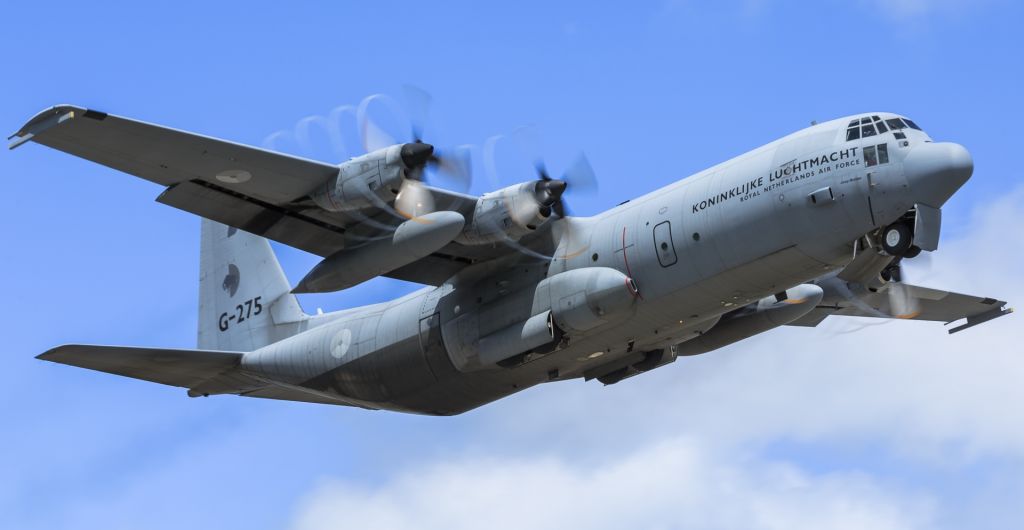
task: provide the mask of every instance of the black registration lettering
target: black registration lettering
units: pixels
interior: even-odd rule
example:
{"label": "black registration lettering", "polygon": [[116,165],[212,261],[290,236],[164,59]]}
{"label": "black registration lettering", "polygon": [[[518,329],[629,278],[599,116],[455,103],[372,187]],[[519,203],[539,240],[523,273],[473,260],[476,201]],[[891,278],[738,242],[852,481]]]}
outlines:
{"label": "black registration lettering", "polygon": [[223,332],[228,330],[233,323],[240,323],[250,318],[261,314],[263,309],[261,302],[262,297],[258,296],[236,305],[234,311],[221,313],[218,318],[218,329]]}

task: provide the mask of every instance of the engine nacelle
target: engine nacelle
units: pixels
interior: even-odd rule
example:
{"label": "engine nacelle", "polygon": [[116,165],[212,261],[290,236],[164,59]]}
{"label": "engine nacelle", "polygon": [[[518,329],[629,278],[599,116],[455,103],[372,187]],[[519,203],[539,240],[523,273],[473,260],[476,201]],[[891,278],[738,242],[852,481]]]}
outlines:
{"label": "engine nacelle", "polygon": [[591,267],[566,271],[544,279],[538,285],[535,291],[533,314],[538,314],[550,308],[555,323],[561,331],[570,334],[579,334],[614,321],[620,321],[631,315],[638,297],[636,286],[632,279],[616,269],[604,267]]}
{"label": "engine nacelle", "polygon": [[339,170],[336,176],[332,177],[310,194],[310,198],[322,209],[333,212],[349,212],[393,202],[400,190],[409,169],[425,164],[433,152],[433,147],[428,144],[416,143],[408,143],[395,145],[374,151],[339,164]]}
{"label": "engine nacelle", "polygon": [[460,243],[468,245],[482,245],[511,240],[516,241],[537,229],[549,220],[552,212],[552,206],[566,186],[563,181],[538,181],[518,184],[485,194],[478,198],[472,220],[457,239]]}

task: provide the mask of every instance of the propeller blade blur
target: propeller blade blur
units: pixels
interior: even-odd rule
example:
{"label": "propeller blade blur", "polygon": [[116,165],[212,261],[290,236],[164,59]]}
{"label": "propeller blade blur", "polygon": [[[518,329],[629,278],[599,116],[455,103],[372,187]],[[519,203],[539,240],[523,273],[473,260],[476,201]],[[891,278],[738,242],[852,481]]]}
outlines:
{"label": "propeller blade blur", "polygon": [[901,282],[892,282],[889,287],[889,292],[890,312],[894,318],[905,319],[913,318],[920,314],[920,305],[917,299],[913,296],[908,288]]}
{"label": "propeller blade blur", "polygon": [[596,194],[598,190],[598,182],[595,173],[586,156],[582,153],[579,155],[564,173],[563,179],[568,185],[574,194],[584,193],[589,194]]}
{"label": "propeller blade blur", "polygon": [[471,146],[458,146],[453,148],[435,149],[433,157],[431,161],[434,169],[445,182],[454,190],[465,193],[469,191],[472,183],[471,156]]}
{"label": "propeller blade blur", "polygon": [[428,122],[430,106],[432,102],[432,96],[426,91],[413,85],[404,85],[403,89],[407,103],[411,129],[412,138],[414,142],[421,142],[423,138],[425,124]]}
{"label": "propeller blade blur", "polygon": [[374,94],[363,99],[357,108],[356,113],[357,122],[362,143],[365,152],[369,153],[398,143],[396,139],[376,123],[369,115],[369,107],[374,101],[378,101],[389,106],[393,113],[396,106],[393,100],[387,96],[382,94]]}
{"label": "propeller blade blur", "polygon": [[906,279],[905,271],[900,260],[892,265],[890,271],[890,280],[888,284],[888,288],[889,308],[892,318],[907,319],[913,318],[920,314],[920,305],[904,282]]}

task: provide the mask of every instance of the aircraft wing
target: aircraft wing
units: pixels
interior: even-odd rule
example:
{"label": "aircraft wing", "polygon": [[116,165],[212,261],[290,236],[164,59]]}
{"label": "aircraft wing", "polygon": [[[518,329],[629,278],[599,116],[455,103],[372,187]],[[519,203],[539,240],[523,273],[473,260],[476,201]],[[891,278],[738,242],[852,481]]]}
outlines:
{"label": "aircraft wing", "polygon": [[903,305],[907,303],[894,299],[889,292],[893,285],[889,284],[880,289],[866,289],[858,284],[849,285],[844,293],[838,284],[826,282],[821,285],[826,292],[824,301],[808,314],[789,325],[814,327],[827,317],[834,315],[933,321],[949,324],[961,320],[966,320],[963,324],[951,328],[949,332],[954,333],[1010,313],[1013,309],[1005,308],[1006,302],[991,298],[974,296],[907,284],[902,284],[900,296],[912,300],[912,312],[903,315],[901,309],[892,307],[894,303]]}
{"label": "aircraft wing", "polygon": [[[11,149],[31,141],[149,180],[166,188],[156,200],[165,204],[325,257],[343,248],[347,237],[372,238],[386,232],[406,219],[391,211],[374,211],[355,214],[334,213],[295,203],[338,172],[337,166],[117,116],[73,105],[58,105],[38,113],[11,137]],[[393,272],[389,276],[420,283],[437,285],[476,258],[464,254],[458,246],[450,245],[440,253]],[[475,204],[475,197],[427,186],[438,209],[451,209],[468,215]],[[240,171],[247,175],[244,181],[231,178]]]}

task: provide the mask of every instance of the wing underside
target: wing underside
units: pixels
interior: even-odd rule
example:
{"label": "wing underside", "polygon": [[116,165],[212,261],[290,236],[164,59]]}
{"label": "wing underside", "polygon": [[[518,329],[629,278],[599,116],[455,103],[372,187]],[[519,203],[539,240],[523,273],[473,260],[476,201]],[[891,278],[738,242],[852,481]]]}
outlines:
{"label": "wing underside", "polygon": [[[59,105],[40,112],[11,137],[11,149],[31,141],[149,180],[165,188],[156,200],[162,203],[324,257],[353,244],[385,236],[407,219],[385,205],[381,208],[352,214],[330,212],[311,206],[303,199],[338,173],[338,166],[178,130],[71,105]],[[451,244],[428,258],[391,272],[388,276],[420,283],[437,285],[468,264],[500,252],[481,253],[477,250]],[[476,197],[427,186],[437,208],[458,211],[470,216]]]}

